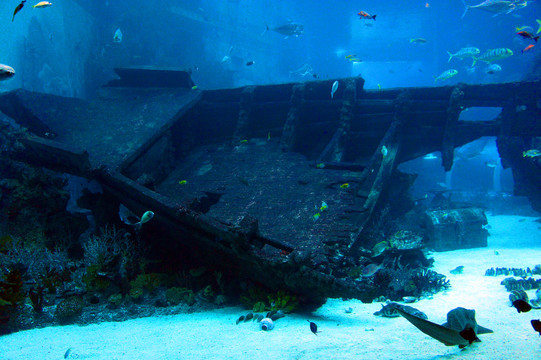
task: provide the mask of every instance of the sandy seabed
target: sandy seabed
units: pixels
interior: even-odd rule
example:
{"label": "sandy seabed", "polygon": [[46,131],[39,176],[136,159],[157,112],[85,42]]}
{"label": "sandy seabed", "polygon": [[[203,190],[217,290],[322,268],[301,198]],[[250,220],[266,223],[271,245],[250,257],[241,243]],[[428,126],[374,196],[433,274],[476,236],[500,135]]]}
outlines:
{"label": "sandy seabed", "polygon": [[[60,326],[24,331],[0,337],[0,360],[63,359],[69,348],[67,359],[336,359],[487,359],[494,360],[541,359],[541,336],[533,330],[529,320],[541,318],[541,309],[519,314],[509,303],[508,293],[500,283],[505,277],[484,277],[485,269],[492,267],[532,267],[541,263],[541,225],[535,218],[511,216],[489,216],[490,234],[488,248],[455,251],[431,254],[435,259],[435,271],[447,275],[453,285],[450,289],[411,305],[426,313],[432,322],[443,323],[449,310],[459,306],[475,310],[478,324],[494,329],[494,333],[480,335],[481,341],[460,351],[457,346],[448,347],[422,333],[403,318],[380,318],[372,314],[381,308],[380,303],[364,304],[359,301],[331,299],[314,313],[289,315],[275,322],[274,330],[266,332],[259,330],[257,323],[249,322],[235,325],[236,318],[248,311],[238,307],[229,307],[208,312],[144,318],[122,322],[104,323],[86,326]],[[316,322],[321,332],[315,335],[310,331],[307,320]],[[452,275],[448,271],[460,265],[464,266],[464,274]],[[352,313],[344,312],[349,306],[353,309]],[[531,290],[527,293],[533,298],[535,292]]]}

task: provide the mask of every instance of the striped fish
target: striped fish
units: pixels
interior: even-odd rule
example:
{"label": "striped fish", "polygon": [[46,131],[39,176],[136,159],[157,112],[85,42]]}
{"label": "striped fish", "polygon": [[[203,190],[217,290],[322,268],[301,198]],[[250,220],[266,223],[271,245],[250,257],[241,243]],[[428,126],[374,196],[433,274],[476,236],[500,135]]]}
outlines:
{"label": "striped fish", "polygon": [[466,47],[461,49],[453,55],[451,52],[447,51],[449,58],[448,62],[450,62],[453,57],[459,58],[460,59],[464,59],[468,57],[474,57],[481,52],[480,51],[479,49],[474,47]]}
{"label": "striped fish", "polygon": [[472,64],[473,68],[478,60],[483,61],[489,63],[498,60],[506,58],[512,56],[513,54],[512,50],[511,50],[507,48],[499,48],[495,49],[492,49],[488,50],[483,54],[479,57],[474,57],[473,56],[474,60]]}
{"label": "striped fish", "polygon": [[445,71],[437,77],[435,77],[435,84],[438,80],[442,81],[446,80],[458,74],[458,71],[454,69],[450,69]]}

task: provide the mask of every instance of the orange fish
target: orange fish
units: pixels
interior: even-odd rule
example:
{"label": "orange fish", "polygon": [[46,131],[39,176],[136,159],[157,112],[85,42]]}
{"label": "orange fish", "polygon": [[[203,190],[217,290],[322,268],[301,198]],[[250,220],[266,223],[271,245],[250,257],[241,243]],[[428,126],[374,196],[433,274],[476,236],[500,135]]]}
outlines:
{"label": "orange fish", "polygon": [[12,21],[13,23],[15,15],[23,8],[26,1],[27,0],[22,0],[20,4],[16,7],[13,14]]}
{"label": "orange fish", "polygon": [[361,18],[370,19],[376,20],[376,15],[371,15],[364,11],[360,11],[357,15],[361,17]]}
{"label": "orange fish", "polygon": [[526,52],[532,49],[535,45],[531,44],[529,45],[525,48],[522,50],[522,53]]}
{"label": "orange fish", "polygon": [[425,4],[425,8],[429,8],[430,6],[430,5],[427,1]]}

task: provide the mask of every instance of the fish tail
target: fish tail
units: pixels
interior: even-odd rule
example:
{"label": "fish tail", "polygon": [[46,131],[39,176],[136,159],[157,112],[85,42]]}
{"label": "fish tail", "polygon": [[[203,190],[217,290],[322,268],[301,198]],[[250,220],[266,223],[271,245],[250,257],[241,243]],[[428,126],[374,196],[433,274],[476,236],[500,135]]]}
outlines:
{"label": "fish tail", "polygon": [[265,29],[261,34],[261,36],[263,35],[271,29],[269,28],[268,24],[265,24],[266,28]]}
{"label": "fish tail", "polygon": [[473,57],[473,62],[471,66],[473,68],[475,65],[478,59],[479,58]]}
{"label": "fish tail", "polygon": [[537,42],[540,36],[536,36],[535,38],[534,36],[534,40]]}
{"label": "fish tail", "polygon": [[462,2],[464,5],[465,9],[462,15],[462,19],[464,17],[469,9],[469,6],[464,2],[466,1],[462,0]]}
{"label": "fish tail", "polygon": [[447,52],[449,56],[448,62],[450,62],[454,55],[450,52],[448,50]]}
{"label": "fish tail", "polygon": [[376,15],[373,15],[372,18],[375,22],[376,19]]}

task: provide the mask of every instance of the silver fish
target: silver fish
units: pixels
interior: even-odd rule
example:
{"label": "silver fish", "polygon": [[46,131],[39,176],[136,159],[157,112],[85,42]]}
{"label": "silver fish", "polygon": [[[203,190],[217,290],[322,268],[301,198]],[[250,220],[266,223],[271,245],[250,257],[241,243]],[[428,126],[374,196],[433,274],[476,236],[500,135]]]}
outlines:
{"label": "silver fish", "polygon": [[479,54],[480,52],[481,51],[477,48],[473,47],[464,47],[466,48],[462,48],[454,54],[448,51],[447,52],[449,56],[449,58],[448,62],[450,62],[453,57],[459,58],[460,59],[464,59],[469,57],[473,57]]}
{"label": "silver fish", "polygon": [[331,97],[332,99],[334,95],[338,88],[339,84],[339,82],[337,81],[335,81],[332,86],[331,93]]}
{"label": "silver fish", "polygon": [[267,25],[266,24],[266,29],[264,33],[270,30],[286,36],[286,38],[290,36],[294,36],[298,37],[304,33],[304,25],[297,23],[290,23],[288,24],[282,25],[277,27],[271,28]]}
{"label": "silver fish", "polygon": [[462,16],[463,18],[469,9],[477,9],[493,13],[494,16],[502,14],[507,14],[515,10],[517,7],[516,1],[489,0],[486,0],[479,4],[470,6],[466,4],[464,0],[462,0],[465,7],[465,10]]}
{"label": "silver fish", "polygon": [[1,64],[0,65],[0,81],[6,80],[12,78],[15,74],[15,70],[11,67],[7,65]]}

